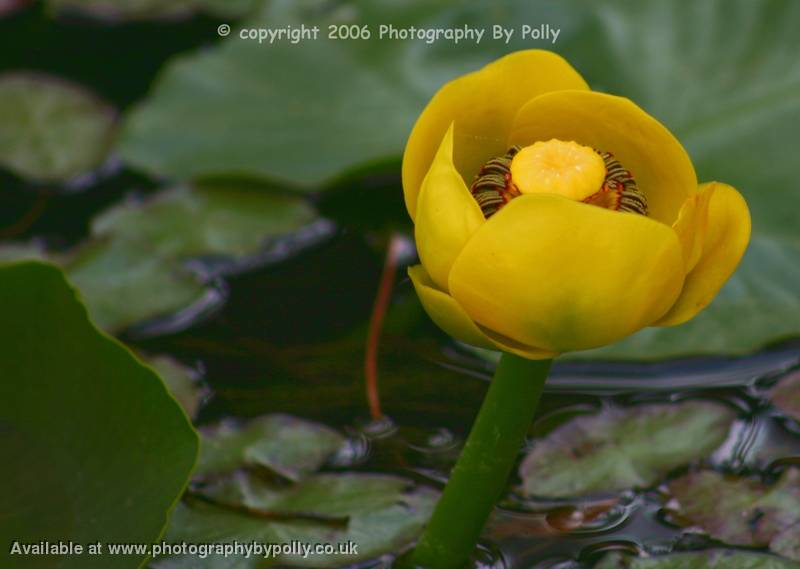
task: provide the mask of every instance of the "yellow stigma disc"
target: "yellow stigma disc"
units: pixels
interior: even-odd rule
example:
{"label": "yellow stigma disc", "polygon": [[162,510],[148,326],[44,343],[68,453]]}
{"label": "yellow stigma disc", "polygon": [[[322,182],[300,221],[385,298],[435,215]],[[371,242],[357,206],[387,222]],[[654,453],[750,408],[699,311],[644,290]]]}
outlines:
{"label": "yellow stigma disc", "polygon": [[603,186],[606,170],[603,159],[594,149],[571,141],[567,142],[555,139],[544,142],[537,142],[520,150],[513,158],[510,168],[512,182],[522,194],[535,193],[555,193],[577,201],[583,200],[595,193]]}

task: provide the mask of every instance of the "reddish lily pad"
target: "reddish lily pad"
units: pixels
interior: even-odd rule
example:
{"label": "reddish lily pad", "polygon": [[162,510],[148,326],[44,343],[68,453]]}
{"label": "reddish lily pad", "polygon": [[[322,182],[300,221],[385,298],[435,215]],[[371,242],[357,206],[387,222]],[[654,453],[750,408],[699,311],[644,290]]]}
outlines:
{"label": "reddish lily pad", "polygon": [[795,371],[781,379],[773,388],[770,393],[770,398],[773,404],[782,412],[796,421],[800,421],[800,371]]}
{"label": "reddish lily pad", "polygon": [[734,411],[727,406],[707,401],[688,401],[675,404],[655,404],[630,407],[607,407],[596,414],[575,417],[536,442],[519,469],[523,480],[522,491],[531,496],[560,497],[601,493],[651,486],[672,470],[708,456],[725,441],[735,416]]}
{"label": "reddish lily pad", "polygon": [[[791,469],[786,471],[774,485],[770,486],[745,478],[728,477],[713,471],[703,471],[689,474],[669,483],[669,490],[674,499],[675,519],[686,525],[698,526],[715,539],[733,545],[761,547],[769,546],[792,556],[791,536],[797,544],[800,539],[800,469]],[[794,555],[793,559],[800,561],[800,555]],[[777,542],[774,548],[773,541]]]}
{"label": "reddish lily pad", "polygon": [[166,3],[162,0],[48,0],[47,4],[55,13],[77,13],[101,20],[116,21],[170,20],[188,17],[197,12],[202,12],[222,17],[237,18],[247,14],[259,4],[261,0],[172,0]]}
{"label": "reddish lily pad", "polygon": [[800,569],[800,564],[764,554],[730,550],[711,550],[709,551],[673,554],[660,557],[630,557],[617,553],[608,554],[594,569]]}

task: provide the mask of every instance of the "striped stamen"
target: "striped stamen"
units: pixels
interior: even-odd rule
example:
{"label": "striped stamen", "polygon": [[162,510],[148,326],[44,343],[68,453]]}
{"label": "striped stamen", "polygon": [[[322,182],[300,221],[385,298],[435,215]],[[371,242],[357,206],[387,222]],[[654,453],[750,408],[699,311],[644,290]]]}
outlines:
{"label": "striped stamen", "polygon": [[[640,190],[630,171],[624,168],[611,152],[594,150],[604,161],[606,173],[602,186],[597,192],[582,200],[585,203],[613,210],[648,215],[648,204],[645,194]],[[512,179],[510,166],[513,158],[520,150],[520,146],[513,146],[502,156],[489,160],[479,171],[469,189],[481,209],[485,218],[489,218],[510,201],[521,194]]]}

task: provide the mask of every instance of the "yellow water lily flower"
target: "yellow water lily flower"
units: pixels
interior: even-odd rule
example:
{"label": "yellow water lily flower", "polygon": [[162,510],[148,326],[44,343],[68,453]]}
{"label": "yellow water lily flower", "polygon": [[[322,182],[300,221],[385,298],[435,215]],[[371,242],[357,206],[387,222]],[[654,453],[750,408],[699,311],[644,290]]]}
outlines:
{"label": "yellow water lily flower", "polygon": [[429,316],[451,336],[476,346],[507,351],[532,359],[550,358],[562,352],[588,349],[614,342],[648,326],[668,326],[686,322],[708,305],[739,263],[750,237],[750,215],[743,197],[731,186],[716,182],[698,184],[693,165],[684,148],[666,128],[628,99],[591,91],[578,73],[561,57],[545,50],[515,52],[443,86],[422,112],[408,140],[403,162],[403,184],[407,209],[415,223],[415,235],[421,263],[408,270],[420,299]]}

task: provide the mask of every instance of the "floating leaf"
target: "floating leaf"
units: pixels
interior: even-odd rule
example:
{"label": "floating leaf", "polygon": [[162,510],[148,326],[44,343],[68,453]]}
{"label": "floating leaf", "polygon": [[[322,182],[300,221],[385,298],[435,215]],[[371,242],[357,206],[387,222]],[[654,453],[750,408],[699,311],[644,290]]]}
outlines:
{"label": "floating leaf", "polygon": [[800,371],[795,371],[780,380],[773,388],[770,393],[770,398],[773,404],[784,413],[795,420],[800,421]]}
{"label": "floating leaf", "polygon": [[[623,359],[652,359],[697,354],[745,354],[772,342],[800,334],[800,301],[796,295],[800,257],[794,214],[800,207],[793,152],[799,118],[800,40],[794,23],[800,18],[800,4],[789,0],[765,2],[738,0],[710,4],[677,0],[632,3],[622,0],[602,2],[511,0],[500,10],[489,0],[466,3],[405,2],[363,2],[352,0],[337,4],[339,9],[315,10],[304,3],[272,2],[247,27],[313,24],[343,23],[370,26],[371,40],[335,41],[322,38],[298,46],[283,42],[266,46],[234,36],[215,48],[170,63],[149,97],[127,117],[120,150],[129,164],[162,177],[185,178],[234,175],[270,179],[309,190],[374,164],[398,163],[411,126],[432,94],[444,82],[510,51],[535,47],[552,49],[567,56],[594,88],[626,96],[663,121],[688,148],[702,180],[723,180],[745,192],[754,217],[754,241],[740,269],[712,305],[691,322],[680,327],[644,330],[627,341],[572,357]],[[492,13],[492,22],[519,30],[519,22],[546,21],[562,31],[556,43],[533,42],[516,34],[508,44],[486,38],[480,44],[439,42],[420,50],[420,42],[379,39],[379,25],[390,20],[398,26],[441,27],[444,21],[486,28],[486,13]]]}
{"label": "floating leaf", "polygon": [[[197,435],[156,374],[136,360],[125,347],[96,330],[57,267],[37,262],[23,262],[0,266],[0,297],[5,300],[0,338],[5,354],[0,360],[0,449],[4,457],[2,495],[4,557],[12,540],[37,544],[40,540],[108,543],[153,542],[159,537],[169,511],[183,490],[197,455]],[[62,569],[136,569],[143,561],[144,555],[75,555],[56,558],[32,556],[12,558],[14,568],[53,566]]]}
{"label": "floating leaf", "polygon": [[198,377],[197,371],[181,364],[172,357],[164,355],[144,358],[147,363],[153,367],[163,380],[169,390],[187,414],[190,419],[195,419],[200,403],[202,393],[197,381]]}
{"label": "floating leaf", "polygon": [[639,557],[635,558],[616,553],[608,554],[594,569],[800,569],[800,564],[763,554],[730,550],[709,550],[711,551],[672,554],[660,557],[645,558]]}
{"label": "floating leaf", "polygon": [[775,536],[770,543],[770,549],[776,553],[792,560],[800,561],[800,522],[786,528]]}
{"label": "floating leaf", "polygon": [[8,73],[0,76],[0,166],[7,168],[20,176],[36,182],[65,182],[99,167],[106,158],[115,135],[115,110],[81,87],[52,76],[40,74]]}
{"label": "floating leaf", "polygon": [[689,474],[669,483],[669,490],[675,501],[676,516],[685,524],[700,527],[713,538],[732,545],[754,546],[761,547],[768,546],[780,533],[800,524],[800,470],[790,469],[771,487],[749,479],[728,477],[713,471],[703,471]]}
{"label": "floating leaf", "polygon": [[[225,506],[193,501],[190,505],[182,504],[177,508],[165,540],[174,543],[250,543],[254,541],[266,544],[329,544],[346,552],[348,542],[355,543],[357,550],[348,554],[314,554],[307,556],[299,552],[278,553],[270,559],[282,565],[305,567],[337,567],[395,552],[415,539],[432,512],[437,496],[435,492],[423,487],[416,488],[408,481],[393,476],[358,474],[330,474],[313,476],[279,494],[263,485],[245,482],[250,502],[258,505],[237,511],[235,503]],[[203,559],[191,555],[160,558],[150,563],[156,569],[216,569],[227,566],[239,569],[261,568],[266,562],[262,555],[249,558],[236,554],[227,558],[215,554]],[[238,477],[246,481],[250,477]]]}
{"label": "floating leaf", "polygon": [[32,1],[30,0],[0,0],[0,18],[4,17],[24,7]]}
{"label": "floating leaf", "polygon": [[0,262],[16,261],[21,260],[46,260],[46,254],[42,247],[35,243],[2,243],[0,246]]}
{"label": "floating leaf", "polygon": [[[181,311],[191,312],[193,316],[217,305],[221,300],[219,294],[201,283],[195,275],[175,263],[152,254],[140,243],[118,239],[87,244],[66,267],[68,276],[80,291],[93,319],[98,326],[108,331],[117,332],[144,321],[172,316]],[[185,320],[179,319],[177,323],[182,324]]]}
{"label": "floating leaf", "polygon": [[720,404],[704,401],[687,401],[682,403],[643,405],[625,408],[607,406],[597,414],[579,416],[558,427],[542,439],[536,441],[520,467],[524,493],[535,496],[560,497],[599,493],[652,486],[671,470],[703,458],[720,446],[726,439],[735,414],[730,408]]}
{"label": "floating leaf", "polygon": [[[329,544],[342,548],[349,542],[356,544],[357,550],[345,555],[332,553],[306,555],[296,552],[276,552],[264,560],[264,553],[249,557],[238,554],[226,557],[215,554],[201,560],[195,555],[172,555],[160,557],[150,564],[156,569],[217,569],[221,567],[260,568],[274,560],[283,565],[310,567],[335,567],[397,551],[415,539],[431,513],[437,497],[436,492],[395,476],[356,473],[313,474],[343,442],[342,436],[325,426],[284,415],[268,415],[253,420],[239,428],[223,423],[207,431],[202,440],[201,458],[193,488],[186,501],[177,509],[165,539],[173,543],[229,544],[233,542],[271,544]],[[263,466],[285,477],[283,481],[267,476],[257,469],[242,469],[241,466]]]}
{"label": "floating leaf", "polygon": [[295,481],[316,470],[344,443],[344,438],[335,431],[323,425],[306,421],[288,415],[276,414],[259,417],[242,426],[224,422],[202,431],[203,441],[196,476],[213,476],[244,466],[259,466],[264,467],[290,480]]}
{"label": "floating leaf", "polygon": [[198,11],[204,12],[222,17],[237,18],[245,15],[252,11],[263,0],[173,0],[169,2],[164,2],[160,0],[47,0],[48,6],[56,12],[77,13],[104,20],[157,20],[187,17]]}
{"label": "floating leaf", "polygon": [[315,211],[305,200],[296,196],[281,196],[259,191],[226,187],[207,187],[195,188],[181,186],[157,193],[143,202],[129,200],[112,207],[94,219],[92,223],[92,234],[101,237],[122,237],[146,242],[154,254],[165,257],[227,256],[240,257],[256,254],[269,240],[298,230],[315,220]]}

